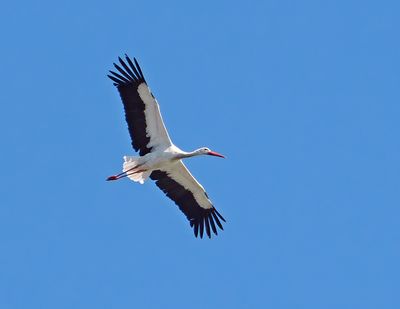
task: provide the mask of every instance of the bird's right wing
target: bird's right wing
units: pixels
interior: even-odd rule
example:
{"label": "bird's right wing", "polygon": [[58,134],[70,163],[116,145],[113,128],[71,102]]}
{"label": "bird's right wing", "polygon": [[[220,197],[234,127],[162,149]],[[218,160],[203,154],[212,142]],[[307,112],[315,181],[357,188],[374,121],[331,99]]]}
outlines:
{"label": "bird's right wing", "polygon": [[224,230],[219,219],[225,222],[225,220],[214,207],[208,197],[204,189],[201,185],[191,174],[180,159],[177,163],[168,168],[160,170],[156,170],[151,173],[150,178],[155,180],[156,184],[168,197],[174,201],[187,218],[194,229],[194,233],[197,238],[199,230],[200,232],[200,237],[203,237],[204,227],[208,236],[211,237],[211,230],[217,235],[216,223],[221,230]]}
{"label": "bird's right wing", "polygon": [[172,143],[161,116],[158,103],[148,87],[141,69],[135,58],[133,63],[130,58],[126,55],[126,62],[119,57],[120,65],[113,63],[118,72],[110,71],[111,75],[107,76],[113,81],[119,92],[125,109],[125,116],[132,142],[132,146],[142,156],[158,148],[166,148],[172,145]]}

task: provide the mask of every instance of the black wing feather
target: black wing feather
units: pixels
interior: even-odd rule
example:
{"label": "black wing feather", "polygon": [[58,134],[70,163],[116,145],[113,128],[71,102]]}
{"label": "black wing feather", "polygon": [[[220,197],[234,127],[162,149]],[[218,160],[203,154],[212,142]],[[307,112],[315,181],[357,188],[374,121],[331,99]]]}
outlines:
{"label": "black wing feather", "polygon": [[221,230],[223,230],[223,227],[221,223],[215,213],[216,212],[212,212],[212,216],[214,217],[216,223]]}
{"label": "black wing feather", "polygon": [[110,79],[114,81],[113,85],[114,84],[116,86],[118,86],[122,81],[118,79],[111,75],[107,75]]}
{"label": "black wing feather", "polygon": [[220,213],[216,210],[215,211],[215,212],[218,216],[219,218],[225,222],[227,222],[225,220]]}
{"label": "black wing feather", "polygon": [[[126,61],[128,65],[120,57],[118,58],[122,66],[122,67],[114,63],[115,68],[120,72],[109,71],[113,75],[107,75],[114,83],[120,94],[124,106],[125,114],[125,118],[128,125],[128,129],[131,137],[133,148],[142,156],[150,152],[153,149],[146,147],[150,141],[150,137],[147,136],[146,128],[145,109],[145,104],[140,97],[138,91],[139,84],[146,83],[142,72],[140,68],[136,68],[135,66],[128,56],[126,56]],[[137,67],[138,65],[137,60],[135,62]]]}
{"label": "black wing feather", "polygon": [[120,79],[122,83],[130,83],[130,80],[119,74],[115,72],[110,70],[109,72],[113,74],[115,76]]}
{"label": "black wing feather", "polygon": [[213,230],[214,234],[218,235],[217,230],[215,224],[213,220],[213,218],[211,214],[209,214],[209,220],[211,224],[212,232]]}
{"label": "black wing feather", "polygon": [[134,79],[125,71],[118,65],[115,63],[114,62],[114,67],[127,79],[131,82],[134,82]]}
{"label": "black wing feather", "polygon": [[[216,214],[216,209],[213,207],[209,209],[204,209],[199,205],[190,191],[185,189],[184,187],[169,176],[168,173],[160,170],[156,170],[151,173],[150,178],[155,181],[157,186],[172,200],[173,200],[189,221],[192,228],[193,226],[194,235],[197,237],[200,231],[200,237],[203,238],[204,228],[204,224],[205,222],[207,235],[211,238],[211,235],[209,222],[211,222],[211,228],[215,235],[217,235],[217,230],[211,216],[213,216],[219,228],[223,231],[223,228]],[[225,222],[225,221],[221,215],[221,219]]]}
{"label": "black wing feather", "polygon": [[[137,77],[144,80],[144,78],[143,74],[140,74],[138,70],[129,57],[126,54],[126,59],[128,63]],[[135,59],[135,63],[137,63],[136,61]]]}
{"label": "black wing feather", "polygon": [[121,58],[122,57],[118,57],[120,63],[124,68],[126,71],[131,77],[134,81],[137,81],[137,79],[135,75],[129,67]]}
{"label": "black wing feather", "polygon": [[209,215],[208,215],[204,218],[205,222],[206,232],[209,238],[211,238],[210,229],[210,224],[208,219],[209,217]]}
{"label": "black wing feather", "polygon": [[135,57],[134,60],[134,61],[139,72],[141,77],[144,79],[144,76],[140,67],[140,66],[137,61]]}
{"label": "black wing feather", "polygon": [[204,218],[201,218],[200,227],[200,238],[203,238],[204,226]]}

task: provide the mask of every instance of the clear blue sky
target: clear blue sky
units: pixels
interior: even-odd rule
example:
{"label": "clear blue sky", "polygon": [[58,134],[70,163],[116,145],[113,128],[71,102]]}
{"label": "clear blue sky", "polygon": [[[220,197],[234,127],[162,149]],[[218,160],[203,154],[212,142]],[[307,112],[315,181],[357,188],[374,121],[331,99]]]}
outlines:
{"label": "clear blue sky", "polygon": [[[1,189],[0,196],[0,309],[140,308],[301,308],[310,309],[399,308],[400,214],[400,78],[399,1],[275,1],[102,1],[8,1],[3,3],[0,14],[1,54],[0,70]],[[169,131],[175,143],[186,150],[207,146],[226,155],[226,160],[208,157],[191,159],[187,163],[192,172],[206,188],[216,207],[227,219],[225,231],[211,240],[194,238],[186,219],[151,181],[142,186],[127,180],[111,183],[105,181],[106,177],[120,170],[123,155],[133,154],[118,94],[106,74],[117,57],[125,53],[138,58],[151,88],[158,99]]]}

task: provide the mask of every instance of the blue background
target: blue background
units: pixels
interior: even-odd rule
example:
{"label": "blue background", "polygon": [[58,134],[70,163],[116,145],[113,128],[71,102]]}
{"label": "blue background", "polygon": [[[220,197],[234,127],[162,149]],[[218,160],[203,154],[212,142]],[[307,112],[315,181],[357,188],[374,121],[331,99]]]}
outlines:
{"label": "blue background", "polygon": [[[0,199],[0,307],[5,309],[34,308],[236,308],[400,308],[399,283],[400,235],[399,228],[400,80],[399,5],[397,1],[275,1],[103,1],[9,1],[3,3],[0,12],[1,55],[0,68],[1,190]],[[205,187],[217,208],[227,219],[224,232],[212,239],[196,239],[183,215],[150,181],[142,186],[127,180],[109,183],[104,178],[121,170],[122,155],[133,154],[119,96],[106,74],[116,59],[125,53],[138,58],[148,82],[159,102],[170,134],[177,145],[186,150],[206,146],[227,156],[226,160],[211,157],[197,158],[186,161],[192,172]]]}

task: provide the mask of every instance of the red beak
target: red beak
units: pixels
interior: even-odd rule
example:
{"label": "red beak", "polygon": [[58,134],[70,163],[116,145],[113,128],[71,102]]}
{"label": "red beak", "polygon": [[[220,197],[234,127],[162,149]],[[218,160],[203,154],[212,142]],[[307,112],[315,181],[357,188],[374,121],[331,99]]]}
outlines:
{"label": "red beak", "polygon": [[206,154],[213,156],[221,157],[222,158],[226,158],[224,156],[218,153],[213,151],[210,151]]}

